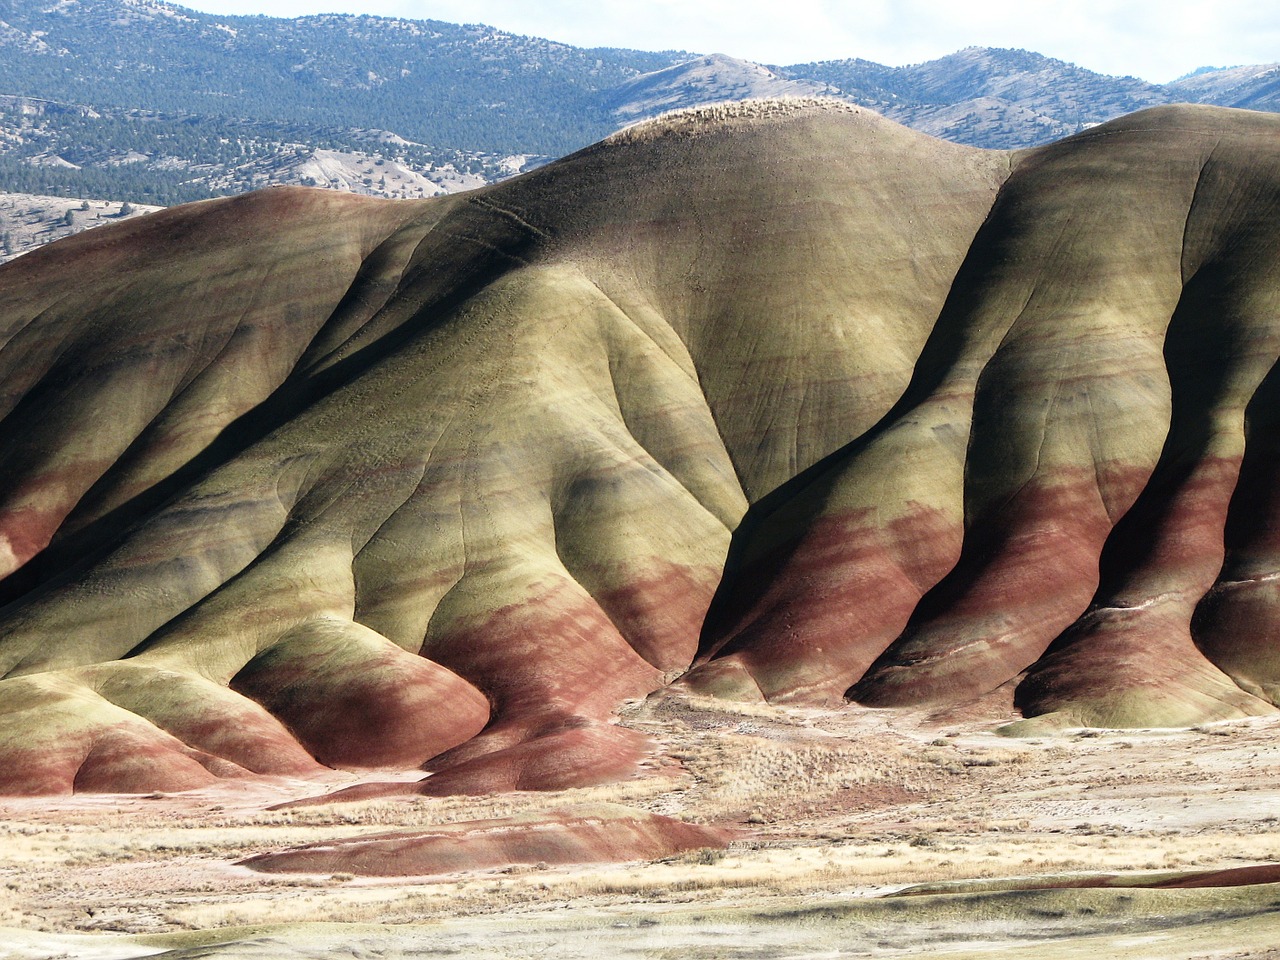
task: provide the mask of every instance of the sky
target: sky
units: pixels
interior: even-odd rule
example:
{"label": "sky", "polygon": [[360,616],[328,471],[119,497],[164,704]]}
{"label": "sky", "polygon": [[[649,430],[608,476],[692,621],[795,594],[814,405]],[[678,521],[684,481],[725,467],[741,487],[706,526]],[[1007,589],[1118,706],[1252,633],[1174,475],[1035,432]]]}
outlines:
{"label": "sky", "polygon": [[719,52],[772,65],[856,57],[896,66],[928,60],[970,45],[1025,48],[1107,74],[1137,76],[1153,82],[1166,82],[1204,65],[1218,66],[1280,62],[1280,3],[1270,0],[1005,0],[711,0],[328,0],[174,0],[181,5],[207,12],[289,17],[322,12],[362,13],[462,23],[484,23],[514,33],[538,36],[580,46],[609,46],[656,50],[681,49],[699,53]]}

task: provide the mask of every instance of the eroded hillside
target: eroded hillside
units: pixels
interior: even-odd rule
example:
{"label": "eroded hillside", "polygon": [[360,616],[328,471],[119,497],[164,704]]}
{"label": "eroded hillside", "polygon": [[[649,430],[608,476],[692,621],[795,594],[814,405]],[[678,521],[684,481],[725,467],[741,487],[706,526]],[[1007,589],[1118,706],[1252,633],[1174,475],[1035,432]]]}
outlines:
{"label": "eroded hillside", "polygon": [[686,113],[635,128],[527,176],[470,194],[401,202],[289,188],[181,207],[57,243],[0,269],[4,580],[0,628],[0,789],[22,793],[178,790],[233,776],[426,766],[431,778],[388,788],[440,793],[568,787],[626,777],[647,753],[643,736],[609,721],[618,704],[676,682],[726,697],[938,706],[1011,685],[1031,726],[1174,723],[1275,712],[1272,367],[1280,353],[1276,203],[1280,196],[1280,117],[1213,108],[1156,108],[1033,151],[992,153],[936,141],[844,103],[775,102]]}

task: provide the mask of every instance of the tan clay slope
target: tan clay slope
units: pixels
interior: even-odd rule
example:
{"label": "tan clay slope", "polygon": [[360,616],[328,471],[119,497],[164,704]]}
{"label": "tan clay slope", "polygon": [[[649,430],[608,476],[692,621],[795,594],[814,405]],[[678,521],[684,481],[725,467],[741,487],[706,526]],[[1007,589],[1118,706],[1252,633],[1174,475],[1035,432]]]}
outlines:
{"label": "tan clay slope", "polygon": [[2,533],[9,567],[0,631],[0,790],[181,790],[224,776],[421,765],[435,775],[405,789],[441,793],[576,786],[626,775],[646,752],[643,738],[608,722],[616,706],[676,679],[719,694],[815,702],[929,705],[977,696],[1015,680],[1027,725],[1184,723],[1274,710],[1277,689],[1274,363],[1280,355],[1280,119],[1207,107],[1152,110],[1016,157],[945,145],[843,104],[779,102],[693,112],[635,128],[532,175],[470,195],[402,204],[292,189],[183,208],[66,242],[0,270]]}
{"label": "tan clay slope", "polygon": [[1276,641],[1275,404],[1280,331],[1280,120],[1266,115],[1202,108],[1160,108],[1016,157],[1014,171],[971,249],[901,402],[875,427],[761,504],[742,524],[704,638],[701,662],[686,682],[734,695],[819,701],[836,697],[854,680],[851,697],[869,705],[934,704],[980,695],[1031,671],[1017,691],[1024,713],[1054,715],[1033,723],[1174,724],[1272,711],[1280,678]]}
{"label": "tan clay slope", "polygon": [[688,669],[733,530],[750,503],[869,429],[898,401],[964,256],[1008,169],[1008,158],[938,143],[854,108],[791,103],[690,115],[636,129],[527,177],[464,197],[396,204],[292,189],[183,208],[56,245],[0,271],[3,493],[0,527],[12,558],[0,643],[0,788],[10,792],[184,789],[227,776],[432,764],[429,792],[558,787],[623,776],[644,752],[644,742],[607,722],[618,702],[655,689]]}

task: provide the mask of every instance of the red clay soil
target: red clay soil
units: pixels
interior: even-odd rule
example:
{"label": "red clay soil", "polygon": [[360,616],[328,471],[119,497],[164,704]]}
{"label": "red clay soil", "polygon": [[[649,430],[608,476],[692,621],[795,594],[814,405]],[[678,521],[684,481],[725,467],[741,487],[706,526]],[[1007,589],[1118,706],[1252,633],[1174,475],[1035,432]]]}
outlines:
{"label": "red clay soil", "polygon": [[48,749],[43,745],[11,753],[0,778],[0,793],[19,796],[62,795],[71,793],[177,791],[204,788],[217,781],[218,777],[242,774],[234,765],[191,749],[169,735],[139,723],[120,725],[72,735],[55,749]]}
{"label": "red clay soil", "polygon": [[340,634],[326,635],[313,633],[277,643],[246,666],[232,681],[233,688],[265,706],[285,723],[305,747],[323,764],[349,769],[416,766],[472,738],[483,729],[489,718],[489,704],[478,690],[443,667],[388,643],[365,654],[356,671],[341,645],[352,642]]}
{"label": "red clay soil", "polygon": [[[766,698],[810,702],[841,701],[850,677],[859,677],[902,631],[926,587],[935,583],[953,566],[960,549],[961,530],[937,511],[920,507],[885,524],[868,508],[817,517],[798,538],[745,563],[739,573],[725,583],[708,619],[700,662],[681,682],[693,689],[711,693],[749,691],[754,684]],[[821,501],[826,495],[819,483],[814,501]],[[786,511],[775,523],[785,526],[789,521]]]}
{"label": "red clay soil", "polygon": [[[498,792],[556,790],[618,782],[634,775],[640,763],[652,753],[652,743],[640,733],[615,725],[573,716],[553,719],[540,729],[530,731],[522,724],[499,725],[426,765],[435,772],[428,778],[412,782],[392,781],[363,783],[321,796],[279,804],[279,809],[411,795],[433,796],[482,795]],[[510,745],[502,746],[508,739],[515,739]]]}
{"label": "red clay soil", "polygon": [[1122,875],[1104,874],[1067,881],[1052,882],[1041,884],[1028,884],[1027,889],[1126,888],[1179,889],[1240,886],[1280,882],[1280,862],[1252,866],[1200,872],[1191,872],[1157,880],[1141,877],[1127,877]]}
{"label": "red clay soil", "polygon": [[[1273,863],[1228,869],[1194,873],[1151,884],[1154,888],[1177,889],[1208,887],[1221,887],[1276,883],[1280,881],[1280,863]],[[1116,883],[1110,885],[1119,886],[1123,884]]]}
{"label": "red clay soil", "polygon": [[1036,661],[1056,636],[1084,612],[1097,587],[1098,558],[1111,527],[1092,469],[1059,468],[1051,480],[1027,482],[995,517],[970,529],[958,566],[921,601],[906,632],[893,643],[849,693],[855,700],[870,706],[896,706],[966,699],[994,689]]}
{"label": "red clay soil", "polygon": [[560,809],[531,816],[447,824],[427,830],[321,842],[275,853],[258,855],[240,862],[257,871],[275,873],[346,873],[361,876],[423,876],[515,865],[599,863],[654,859],[701,848],[725,848],[732,837],[731,831],[684,822],[615,805],[604,804]]}

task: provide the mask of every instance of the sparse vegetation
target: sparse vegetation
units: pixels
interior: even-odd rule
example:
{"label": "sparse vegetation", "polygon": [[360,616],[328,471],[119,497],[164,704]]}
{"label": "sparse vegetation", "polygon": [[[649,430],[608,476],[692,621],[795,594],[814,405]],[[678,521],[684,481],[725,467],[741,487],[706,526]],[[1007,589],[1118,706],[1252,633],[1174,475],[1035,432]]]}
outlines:
{"label": "sparse vegetation", "polygon": [[693,136],[716,128],[718,124],[743,120],[757,120],[792,116],[816,109],[857,114],[861,109],[846,101],[833,98],[784,97],[762,100],[748,100],[714,104],[670,111],[655,118],[630,125],[611,135],[606,142],[613,143],[636,142],[671,135]]}
{"label": "sparse vegetation", "polygon": [[[370,191],[393,197],[432,195],[395,179],[331,183],[301,162],[316,149],[369,155],[377,166],[394,163],[424,176],[445,169],[489,183],[513,173],[511,157],[541,161],[581,148],[610,134],[620,122],[662,107],[625,100],[630,85],[693,57],[680,51],[588,50],[483,26],[333,14],[293,19],[217,16],[187,10],[178,15],[118,0],[83,0],[77,3],[13,8],[0,46],[0,191],[71,197],[91,196],[166,206],[286,182]],[[1047,142],[1144,106],[1187,100],[1276,109],[1274,87],[1263,70],[1221,90],[1201,77],[1164,87],[1129,78],[1108,77],[1025,50],[970,48],[926,63],[895,68],[855,59],[777,67],[776,86],[831,94],[934,135],[972,145],[1011,148]],[[694,91],[709,102],[743,97],[742,79],[764,68],[722,57],[727,76]],[[705,118],[725,115],[721,105]]]}
{"label": "sparse vegetation", "polygon": [[80,231],[153,211],[157,208],[126,203],[122,204],[106,201],[80,202],[64,197],[0,194],[0,259],[10,259],[44,244]]}
{"label": "sparse vegetation", "polygon": [[[755,917],[819,902],[839,911],[880,909],[860,891],[891,891],[904,886],[1088,871],[1171,870],[1228,866],[1280,857],[1280,819],[1258,813],[1259,790],[1276,790],[1268,772],[1277,756],[1274,721],[1233,725],[1234,736],[1205,740],[1199,733],[1022,742],[975,732],[942,738],[926,723],[902,722],[890,736],[871,712],[819,713],[758,706],[740,709],[699,699],[667,697],[629,707],[623,722],[661,740],[668,763],[646,777],[610,786],[537,794],[401,799],[266,811],[262,792],[144,798],[88,797],[54,802],[4,800],[0,834],[0,924],[56,932],[156,932],[331,921],[404,924],[499,916],[516,910],[529,917],[558,916],[561,909],[628,911],[637,903],[680,909],[750,910]],[[727,851],[702,849],[646,864],[549,867],[541,865],[370,885],[343,874],[284,876],[229,872],[226,865],[253,852],[326,839],[534,812],[553,805],[616,802],[673,816],[739,824],[744,831]],[[1200,803],[1187,808],[1181,762],[1188,737],[1196,738],[1202,766],[1218,773],[1195,786]],[[1117,895],[1083,892],[1079,901],[1105,913]],[[935,761],[948,753],[975,762],[951,774]],[[1136,806],[1101,797],[1123,798],[1137,781],[1145,798]],[[750,807],[769,811],[767,822],[751,823]],[[315,784],[297,783],[294,794],[315,792]],[[746,772],[735,787],[728,782],[733,768]],[[900,907],[923,910],[926,902],[912,899]],[[1127,748],[1124,764],[1113,754]]]}

